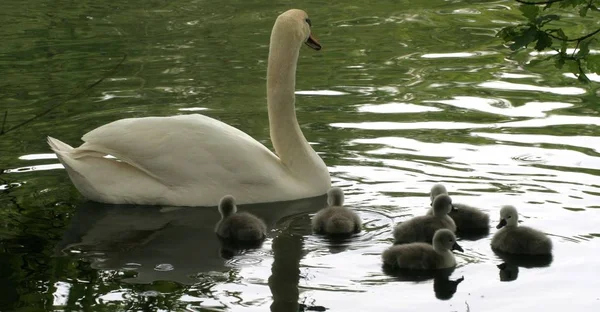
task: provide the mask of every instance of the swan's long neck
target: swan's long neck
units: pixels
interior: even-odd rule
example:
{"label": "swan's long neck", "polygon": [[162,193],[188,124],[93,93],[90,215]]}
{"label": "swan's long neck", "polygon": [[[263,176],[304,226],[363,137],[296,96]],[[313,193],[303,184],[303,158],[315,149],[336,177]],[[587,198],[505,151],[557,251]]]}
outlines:
{"label": "swan's long neck", "polygon": [[327,168],[322,160],[314,151],[305,138],[297,121],[295,109],[295,88],[296,70],[300,47],[303,41],[299,34],[293,31],[283,23],[276,22],[271,35],[267,74],[267,97],[271,139],[275,151],[284,165],[297,175],[304,177],[323,180],[323,172],[327,173],[328,178]]}

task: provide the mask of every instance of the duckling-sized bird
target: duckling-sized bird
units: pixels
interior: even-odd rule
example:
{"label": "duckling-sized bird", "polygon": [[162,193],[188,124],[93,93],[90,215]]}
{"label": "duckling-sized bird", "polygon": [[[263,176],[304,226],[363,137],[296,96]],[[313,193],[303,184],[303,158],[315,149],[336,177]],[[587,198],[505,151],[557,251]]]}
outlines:
{"label": "duckling-sized bird", "polygon": [[448,216],[448,212],[453,208],[451,197],[446,194],[440,194],[433,200],[433,215],[428,215],[415,217],[405,222],[396,225],[393,234],[395,240],[394,244],[403,244],[417,242],[422,242],[431,244],[436,231],[444,228],[454,232],[456,231],[456,227],[454,221]]}
{"label": "duckling-sized bird", "polygon": [[500,211],[500,221],[496,228],[499,229],[492,238],[491,245],[492,249],[511,254],[532,255],[550,255],[552,251],[552,241],[547,235],[535,229],[524,226],[518,226],[518,212],[514,206],[507,205],[502,207]]}
{"label": "duckling-sized bird", "polygon": [[266,225],[263,220],[247,212],[237,212],[237,208],[234,197],[230,195],[226,195],[220,200],[218,208],[221,215],[221,220],[218,221],[215,227],[216,234],[222,239],[235,244],[250,244],[262,242],[266,237]]}
{"label": "duckling-sized bird", "polygon": [[413,243],[401,245],[394,245],[383,252],[382,259],[384,265],[391,269],[405,269],[428,270],[450,268],[456,266],[456,260],[451,250],[457,250],[463,252],[462,247],[456,242],[456,238],[453,232],[447,229],[441,229],[436,231],[433,240],[433,245],[425,243]]}
{"label": "duckling-sized bird", "polygon": [[[465,204],[457,203],[452,204],[456,208],[451,210],[448,215],[452,218],[456,226],[456,232],[459,234],[463,234],[467,235],[472,234],[474,235],[479,234],[487,234],[489,231],[490,225],[489,227],[490,220],[489,215],[483,212],[479,209]],[[448,193],[444,185],[440,184],[435,184],[430,191],[430,197],[432,204],[435,197],[441,194],[448,194]],[[433,209],[429,209],[427,215],[433,215]]]}
{"label": "duckling-sized bird", "polygon": [[333,236],[348,236],[361,231],[362,222],[359,216],[353,211],[343,206],[344,202],[344,195],[342,189],[338,187],[332,187],[327,193],[327,197],[328,207],[322,209],[312,218],[312,227],[315,233]]}

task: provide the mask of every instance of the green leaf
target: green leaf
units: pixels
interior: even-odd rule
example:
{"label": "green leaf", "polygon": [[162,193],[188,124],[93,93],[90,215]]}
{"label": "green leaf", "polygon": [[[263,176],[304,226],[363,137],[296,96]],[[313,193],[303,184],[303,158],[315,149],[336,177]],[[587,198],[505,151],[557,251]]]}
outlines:
{"label": "green leaf", "polygon": [[538,17],[535,22],[535,23],[541,27],[548,23],[552,21],[556,21],[560,20],[560,16],[555,14],[546,14],[548,15],[543,15]]}
{"label": "green leaf", "polygon": [[496,35],[496,37],[498,37],[502,38],[505,42],[510,41],[512,41],[512,39],[516,34],[516,26],[509,26],[501,29]]}
{"label": "green leaf", "polygon": [[568,6],[574,7],[589,1],[585,0],[563,0],[559,2],[558,1],[560,9],[561,8],[565,8]]}
{"label": "green leaf", "polygon": [[568,42],[566,41],[562,41],[561,43],[561,47],[560,54],[565,55],[568,47]]}
{"label": "green leaf", "polygon": [[538,32],[537,28],[533,26],[523,30],[521,30],[521,33],[513,38],[514,43],[509,46],[511,50],[515,51],[519,49],[519,48],[526,47],[532,42],[537,40],[537,36]]}
{"label": "green leaf", "polygon": [[576,55],[578,58],[582,58],[586,57],[589,53],[589,44],[590,44],[592,40],[590,39],[591,40],[586,40],[581,42],[579,46],[579,49]]}
{"label": "green leaf", "polygon": [[538,31],[537,34],[537,42],[534,48],[538,51],[542,51],[547,48],[552,46],[552,38],[546,33],[542,31]]}
{"label": "green leaf", "polygon": [[580,71],[579,75],[577,77],[580,82],[585,83],[590,83],[590,81],[586,74],[582,71]]}
{"label": "green leaf", "polygon": [[519,6],[519,10],[523,13],[521,14],[526,17],[529,21],[534,22],[536,21],[536,17],[539,15],[539,11],[540,11],[539,7],[535,5],[522,4]]}
{"label": "green leaf", "polygon": [[565,59],[565,64],[570,72],[574,74],[579,74],[580,70],[579,62],[577,60],[571,59],[567,59],[566,61]]}
{"label": "green leaf", "polygon": [[562,68],[565,63],[565,59],[561,56],[559,55],[556,60],[555,63],[555,67],[558,69],[562,69]]}
{"label": "green leaf", "polygon": [[579,15],[582,17],[585,17],[587,14],[589,7],[586,5],[585,5],[581,7],[579,11]]}
{"label": "green leaf", "polygon": [[588,56],[585,60],[587,69],[590,71],[600,75],[600,54],[595,54],[597,55],[588,55]]}

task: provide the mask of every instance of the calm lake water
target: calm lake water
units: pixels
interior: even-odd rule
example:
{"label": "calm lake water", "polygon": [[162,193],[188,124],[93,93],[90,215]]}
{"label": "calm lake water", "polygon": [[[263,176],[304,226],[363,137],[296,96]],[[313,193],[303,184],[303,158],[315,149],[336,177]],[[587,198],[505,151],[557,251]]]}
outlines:
{"label": "calm lake water", "polygon": [[[599,76],[591,76],[596,83],[586,87],[550,64],[531,67],[526,62],[544,56],[527,52],[511,54],[494,35],[502,27],[522,20],[513,1],[342,1],[335,3],[300,1],[272,5],[272,1],[87,1],[2,1],[0,17],[0,122],[7,111],[5,130],[55,106],[48,114],[0,137],[0,311],[104,311],[133,310],[254,311],[599,311],[600,265],[600,135]],[[307,9],[323,51],[302,48],[297,81],[297,112],[304,134],[328,165],[335,185],[344,188],[348,205],[359,211],[366,228],[358,237],[338,245],[310,233],[310,216],[325,203],[323,197],[287,203],[244,207],[265,219],[272,230],[262,248],[223,259],[226,254],[211,231],[219,216],[215,208],[123,207],[86,202],[78,193],[44,140],[47,134],[77,146],[83,133],[109,122],[125,117],[164,116],[199,112],[234,125],[270,147],[265,95],[265,77],[269,35],[276,15],[292,7]],[[503,271],[496,266],[504,262],[489,249],[491,236],[459,241],[466,252],[456,254],[458,265],[449,277],[415,280],[386,275],[381,268],[380,253],[392,243],[392,225],[427,211],[429,187],[438,182],[445,183],[455,202],[473,204],[490,213],[495,226],[501,205],[512,204],[519,209],[523,223],[550,234],[556,249],[550,266],[538,267],[509,261]],[[598,20],[573,18],[562,23],[596,30]],[[85,89],[103,77],[101,84]]]}

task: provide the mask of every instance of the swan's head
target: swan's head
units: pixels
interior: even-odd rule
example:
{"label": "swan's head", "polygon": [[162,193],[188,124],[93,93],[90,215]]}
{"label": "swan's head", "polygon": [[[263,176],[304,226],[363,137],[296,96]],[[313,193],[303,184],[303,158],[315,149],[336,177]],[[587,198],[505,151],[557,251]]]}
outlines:
{"label": "swan's head", "polygon": [[327,197],[327,202],[329,206],[342,206],[344,202],[344,195],[342,189],[338,187],[333,187],[328,190],[327,194],[328,198]]}
{"label": "swan's head", "polygon": [[279,15],[275,23],[274,29],[280,29],[284,30],[300,40],[313,49],[320,50],[321,46],[315,37],[311,33],[312,22],[305,11],[298,9],[291,9]]}
{"label": "swan's head", "polygon": [[441,194],[448,194],[446,189],[444,185],[440,184],[437,184],[433,185],[430,191],[430,195],[431,205],[433,205],[433,201],[435,198],[437,196]]}
{"label": "swan's head", "polygon": [[508,206],[503,206],[500,211],[500,221],[496,228],[499,229],[505,226],[517,226],[518,222],[518,213],[515,207],[510,205],[506,205]]}
{"label": "swan's head", "polygon": [[432,242],[434,249],[438,251],[457,250],[461,252],[464,251],[460,245],[456,241],[456,237],[454,233],[450,230],[446,229],[440,229],[435,232]]}
{"label": "swan's head", "polygon": [[235,213],[237,210],[234,197],[230,195],[225,195],[227,196],[222,197],[219,203],[218,209],[222,217],[226,217],[230,215]]}
{"label": "swan's head", "polygon": [[445,194],[440,194],[435,197],[432,204],[434,213],[434,215],[439,216],[443,216],[448,214],[451,210],[455,209],[455,208],[452,203],[452,201],[449,195]]}

